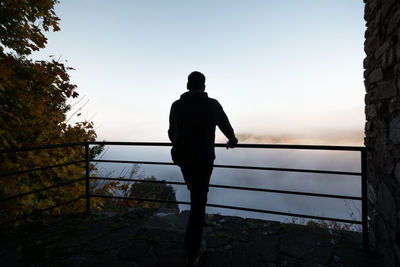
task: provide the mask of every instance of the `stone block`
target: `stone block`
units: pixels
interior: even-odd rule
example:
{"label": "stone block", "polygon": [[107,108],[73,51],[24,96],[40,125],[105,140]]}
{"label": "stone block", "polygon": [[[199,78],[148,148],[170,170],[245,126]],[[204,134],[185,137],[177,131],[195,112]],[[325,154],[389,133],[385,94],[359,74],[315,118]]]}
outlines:
{"label": "stone block", "polygon": [[141,240],[135,240],[130,244],[118,250],[117,254],[118,258],[119,258],[126,261],[131,261],[140,262],[149,250],[150,250],[151,246],[148,242]]}
{"label": "stone block", "polygon": [[[339,247],[334,250],[331,263],[326,266],[361,266],[381,266],[378,258],[376,259],[371,259],[373,260],[367,258],[368,253],[359,249],[354,248],[352,249],[344,249],[343,247]],[[303,265],[301,264],[297,266],[325,266],[327,265]],[[342,259],[348,259],[346,258],[351,259],[343,265]],[[289,265],[291,266],[295,266],[297,265]]]}
{"label": "stone block", "polygon": [[377,196],[377,204],[380,208],[380,213],[384,219],[386,223],[388,223],[390,228],[393,229],[395,228],[397,219],[396,217],[397,215],[395,211],[397,210],[396,208],[396,204],[391,190],[388,185],[384,182],[382,182],[378,185]]}
{"label": "stone block", "polygon": [[377,112],[375,106],[376,105],[367,105],[365,108],[365,113],[367,120],[369,120],[377,116]]}
{"label": "stone block", "polygon": [[366,105],[370,105],[372,102],[372,92],[368,92],[365,96],[365,100],[364,101]]}
{"label": "stone block", "polygon": [[370,91],[370,89],[369,91],[370,87],[368,82],[365,78],[363,82],[364,84],[364,88],[366,92]]}
{"label": "stone block", "polygon": [[389,115],[388,112],[388,108],[389,104],[387,103],[390,101],[385,100],[378,103],[377,108],[377,113],[380,114],[381,117],[387,117]]}
{"label": "stone block", "polygon": [[396,166],[394,171],[395,177],[400,185],[400,162],[397,162]]}
{"label": "stone block", "polygon": [[398,41],[394,47],[396,59],[398,63],[400,60],[400,42]]}
{"label": "stone block", "polygon": [[363,68],[365,69],[369,68],[367,67],[370,66],[370,56],[369,58],[368,56],[364,58],[363,63]]}
{"label": "stone block", "polygon": [[379,83],[376,90],[376,94],[377,98],[382,99],[387,99],[397,94],[397,89],[395,81],[391,80],[387,80],[389,81],[384,81]]}
{"label": "stone block", "polygon": [[379,28],[379,27],[382,23],[382,10],[380,9],[378,9],[375,14],[374,23],[375,24],[373,24],[375,28]]}
{"label": "stone block", "polygon": [[367,79],[368,77],[368,83],[374,83],[382,80],[383,79],[383,75],[382,68],[378,68],[374,70],[368,75]]}
{"label": "stone block", "polygon": [[370,70],[369,69],[365,69],[363,72],[363,76],[366,81],[363,83],[368,84],[370,83],[368,79],[367,79],[370,72]]}
{"label": "stone block", "polygon": [[393,5],[399,0],[383,0],[385,1],[381,1],[382,5],[380,10],[382,11],[382,15],[385,19],[392,10]]}
{"label": "stone block", "polygon": [[[386,143],[382,143],[378,142],[377,143],[375,147],[376,148],[375,155],[374,163],[376,170],[376,172],[380,175],[378,176],[382,176],[381,179],[385,179],[385,176],[387,176],[391,175],[391,173],[394,167],[394,163],[393,159],[388,151],[388,149]],[[386,136],[381,138],[379,136],[379,139],[386,140]]]}
{"label": "stone block", "polygon": [[385,135],[385,134],[387,130],[387,125],[383,119],[381,118],[377,118],[379,119],[374,120],[374,129],[377,133],[381,135]]}
{"label": "stone block", "polygon": [[374,18],[375,14],[376,14],[377,6],[377,1],[375,0],[371,0],[367,1],[363,1],[366,3],[365,8],[365,10],[364,17],[366,21],[369,21]]}
{"label": "stone block", "polygon": [[[397,83],[397,89],[398,87],[400,91],[400,74],[397,78],[396,85]],[[399,71],[395,73],[400,73],[400,67],[397,71]]]}
{"label": "stone block", "polygon": [[390,46],[390,40],[389,40],[384,43],[376,50],[374,54],[375,58],[375,59],[379,59],[386,51]]}
{"label": "stone block", "polygon": [[394,48],[392,47],[390,47],[385,54],[385,58],[384,59],[385,63],[383,64],[385,69],[389,68],[393,66],[395,62],[395,55]]}
{"label": "stone block", "polygon": [[373,141],[371,141],[372,138],[371,137],[367,137],[369,135],[366,131],[366,138],[365,136],[364,139],[364,144],[365,146],[371,148],[369,147],[373,147]]}
{"label": "stone block", "polygon": [[220,250],[222,251],[216,250],[214,251],[208,250],[205,256],[201,261],[199,266],[215,267],[230,266],[231,266],[232,256],[232,251],[230,250]]}
{"label": "stone block", "polygon": [[367,188],[367,192],[368,196],[370,199],[371,203],[376,203],[376,187],[378,183],[378,178],[379,178],[376,174],[375,176],[375,171],[368,171],[368,186],[370,186],[370,188]]}
{"label": "stone block", "polygon": [[[366,46],[368,41],[372,40],[370,39],[372,38],[368,38],[366,37],[371,37],[372,35],[371,36],[372,31],[373,31],[371,27],[367,27],[364,33],[365,40],[364,42],[364,46]],[[371,21],[366,22],[369,24],[370,22]]]}
{"label": "stone block", "polygon": [[392,149],[392,155],[394,159],[399,160],[400,160],[400,147],[396,146],[395,145]]}
{"label": "stone block", "polygon": [[382,69],[383,69],[386,73],[388,69],[387,58],[387,54],[389,54],[385,51],[383,55],[380,57]]}
{"label": "stone block", "polygon": [[396,32],[395,32],[398,28],[400,21],[400,9],[398,9],[395,14],[393,14],[388,22],[388,26],[387,27],[388,33],[392,33],[396,34]]}
{"label": "stone block", "polygon": [[371,34],[372,29],[370,32],[367,28],[367,30],[365,34],[366,40],[364,43],[364,50],[366,54],[366,55],[371,57],[371,62],[374,62],[374,54],[376,50],[379,46],[380,44],[377,38],[375,37],[379,34],[378,30],[374,30]]}
{"label": "stone block", "polygon": [[378,243],[380,240],[389,241],[388,231],[387,230],[387,226],[384,221],[382,217],[378,215],[375,219],[376,219],[376,228],[377,226],[376,232],[380,234],[377,235]]}
{"label": "stone block", "polygon": [[[304,266],[324,266],[328,265],[329,260],[332,250],[336,243],[331,241],[326,240],[332,240],[333,238],[322,240],[319,236],[323,231],[326,236],[329,236],[329,232],[325,230],[320,229],[304,228],[305,229],[297,228],[288,228],[288,232],[283,235],[280,241],[279,246],[279,250],[281,253],[281,255],[286,255],[293,259],[297,259],[301,262],[309,262]],[[295,265],[288,265],[291,266],[297,266]],[[297,245],[301,243],[301,246]]]}
{"label": "stone block", "polygon": [[[233,249],[232,262],[230,266],[234,267],[251,266],[259,267],[263,267],[266,266],[262,263],[261,259],[262,259],[261,255],[265,253],[269,253],[278,254],[277,249],[275,247],[271,250],[267,252],[264,252],[262,248],[258,248],[254,249],[247,243],[238,241],[233,241],[233,245],[232,243]],[[274,257],[273,260],[276,260],[277,257]]]}
{"label": "stone block", "polygon": [[398,95],[396,96],[391,98],[389,102],[389,113],[393,113],[399,110],[400,110],[400,96]]}
{"label": "stone block", "polygon": [[372,130],[373,125],[371,121],[367,121],[365,124],[365,131],[367,132]]}
{"label": "stone block", "polygon": [[391,121],[389,125],[389,140],[394,144],[400,145],[400,117],[397,117]]}
{"label": "stone block", "polygon": [[[177,266],[186,266],[185,263],[185,259],[186,257],[184,249],[183,250],[182,244],[176,243],[164,242],[160,242],[155,248],[155,253],[158,257],[158,265],[151,265],[154,266],[164,267]],[[145,266],[150,266],[148,265],[142,265]]]}
{"label": "stone block", "polygon": [[371,203],[375,205],[377,201],[376,193],[375,192],[375,188],[371,185],[373,184],[368,183],[367,192],[368,199],[370,202]]}
{"label": "stone block", "polygon": [[394,79],[398,78],[400,75],[399,76],[400,72],[400,59],[395,65],[393,69],[394,77]]}

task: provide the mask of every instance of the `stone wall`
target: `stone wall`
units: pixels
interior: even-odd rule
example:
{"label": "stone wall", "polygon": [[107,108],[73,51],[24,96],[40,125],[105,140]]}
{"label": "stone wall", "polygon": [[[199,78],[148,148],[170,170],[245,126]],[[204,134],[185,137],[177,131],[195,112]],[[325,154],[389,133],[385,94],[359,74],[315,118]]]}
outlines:
{"label": "stone wall", "polygon": [[364,73],[366,93],[365,98],[365,110],[366,120],[365,131],[366,135],[365,142],[367,149],[369,215],[371,219],[371,225],[370,241],[373,247],[384,256],[385,266],[400,266],[400,260],[400,96],[399,92],[400,86],[400,44],[399,40],[400,28],[400,0],[365,0],[365,17],[367,28],[365,35],[365,51],[367,56],[364,61]]}

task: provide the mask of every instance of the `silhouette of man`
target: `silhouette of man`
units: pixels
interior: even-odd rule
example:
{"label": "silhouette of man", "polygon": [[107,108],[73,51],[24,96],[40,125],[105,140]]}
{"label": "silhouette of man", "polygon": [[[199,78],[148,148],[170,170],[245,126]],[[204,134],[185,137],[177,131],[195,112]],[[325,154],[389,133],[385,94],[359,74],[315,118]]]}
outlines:
{"label": "silhouette of man", "polygon": [[185,182],[190,192],[191,208],[185,238],[185,247],[188,265],[193,266],[197,264],[201,256],[205,251],[205,243],[202,239],[202,234],[205,221],[205,208],[207,201],[207,197],[210,177],[213,169],[213,165],[215,157],[215,130],[217,126],[228,139],[227,148],[234,148],[238,142],[230,123],[222,107],[216,99],[209,98],[205,90],[205,77],[202,73],[195,71],[188,76],[187,88],[189,91],[181,95],[179,99],[172,104],[170,113],[168,134],[172,144],[171,155],[174,163],[180,166]]}

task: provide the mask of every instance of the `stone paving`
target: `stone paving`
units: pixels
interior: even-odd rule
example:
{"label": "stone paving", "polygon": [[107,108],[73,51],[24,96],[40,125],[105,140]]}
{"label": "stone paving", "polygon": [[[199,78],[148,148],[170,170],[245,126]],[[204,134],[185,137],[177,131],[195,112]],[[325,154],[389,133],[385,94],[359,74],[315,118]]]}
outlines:
{"label": "stone paving", "polygon": [[[187,220],[187,211],[177,214],[164,210],[139,209],[124,213],[98,213],[87,216],[83,214],[77,214],[62,218],[49,226],[28,226],[16,232],[1,232],[0,250],[1,266],[132,266],[136,267],[147,266],[168,267],[185,266],[185,255],[183,247],[184,233]],[[372,253],[367,253],[362,250],[361,235],[355,232],[335,231],[314,227],[217,215],[209,215],[205,230],[205,238],[207,242],[207,250],[199,265],[209,267],[276,266],[380,266],[380,259]]]}

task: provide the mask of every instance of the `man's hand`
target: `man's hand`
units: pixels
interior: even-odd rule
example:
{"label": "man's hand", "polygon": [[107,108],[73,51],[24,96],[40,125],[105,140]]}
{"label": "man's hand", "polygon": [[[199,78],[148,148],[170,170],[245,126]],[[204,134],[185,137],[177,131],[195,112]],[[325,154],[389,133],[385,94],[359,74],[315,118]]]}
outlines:
{"label": "man's hand", "polygon": [[234,148],[238,143],[238,139],[234,137],[234,138],[229,140],[226,145],[226,147],[227,149],[232,148]]}

